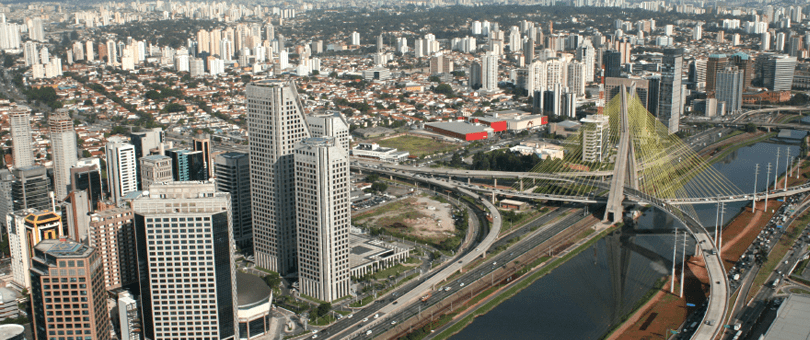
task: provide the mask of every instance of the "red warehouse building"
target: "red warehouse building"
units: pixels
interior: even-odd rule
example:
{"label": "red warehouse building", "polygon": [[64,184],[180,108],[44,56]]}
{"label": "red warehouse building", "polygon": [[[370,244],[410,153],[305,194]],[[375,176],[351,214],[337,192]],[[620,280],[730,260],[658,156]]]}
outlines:
{"label": "red warehouse building", "polygon": [[507,130],[508,124],[505,118],[491,117],[470,117],[470,121],[474,123],[480,123],[488,126],[493,129],[494,132],[501,132]]}
{"label": "red warehouse building", "polygon": [[450,137],[466,141],[471,141],[487,139],[489,135],[489,133],[493,131],[493,128],[487,127],[480,125],[475,125],[463,122],[443,122],[439,123],[429,123],[425,124],[425,129]]}

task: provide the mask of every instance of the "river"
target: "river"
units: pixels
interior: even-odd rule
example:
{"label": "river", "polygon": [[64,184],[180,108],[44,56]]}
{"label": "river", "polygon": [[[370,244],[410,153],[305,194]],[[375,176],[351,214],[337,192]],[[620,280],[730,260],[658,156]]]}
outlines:
{"label": "river", "polygon": [[[480,316],[451,339],[464,339],[599,339],[649,291],[658,279],[670,272],[673,239],[672,231],[674,221],[667,215],[655,210],[648,210],[639,218],[637,228],[627,227],[604,238],[484,315]],[[755,163],[761,164],[757,190],[762,191],[766,186],[765,175],[768,162],[776,162],[776,149],[781,149],[778,173],[785,173],[785,150],[790,147],[790,154],[796,156],[799,151],[799,146],[770,142],[762,142],[735,150],[713,165],[717,169],[744,191],[753,191]],[[716,204],[694,205],[702,224],[711,230],[716,220]],[[727,224],[748,202],[727,203],[724,219]],[[687,244],[687,255],[691,255],[693,244],[690,240]],[[679,242],[677,259],[681,257]],[[770,185],[775,180],[771,172]]]}

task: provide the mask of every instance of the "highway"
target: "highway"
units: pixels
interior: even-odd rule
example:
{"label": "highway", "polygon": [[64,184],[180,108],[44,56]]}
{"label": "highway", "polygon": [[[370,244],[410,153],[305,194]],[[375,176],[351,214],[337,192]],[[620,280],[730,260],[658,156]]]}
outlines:
{"label": "highway", "polygon": [[[534,234],[495,256],[488,258],[487,262],[469,271],[441,288],[432,292],[432,296],[424,303],[417,299],[409,300],[399,298],[401,309],[390,311],[386,314],[381,314],[379,318],[371,321],[368,325],[362,325],[354,339],[370,339],[385,332],[406,320],[419,314],[421,310],[426,309],[440,302],[444,299],[459,292],[466,293],[472,289],[471,283],[480,279],[485,279],[495,270],[511,262],[528,251],[548,240],[586,217],[579,213],[572,213],[555,223],[547,224],[547,221],[553,220],[556,216],[549,216],[545,218],[546,222]],[[418,296],[423,296],[428,292],[423,292]],[[366,334],[368,330],[372,330],[371,334]]]}
{"label": "highway", "polygon": [[[486,207],[493,221],[488,234],[478,246],[461,257],[459,261],[453,262],[428,278],[420,281],[416,287],[407,290],[397,301],[409,301],[417,299],[454,273],[462,269],[463,265],[473,261],[487,252],[495,241],[501,229],[502,223],[500,214],[495,206],[486,199],[477,200]],[[359,314],[354,318],[345,318],[339,322],[327,328],[323,333],[327,339],[342,339],[358,335],[356,325],[362,325],[367,324],[360,319],[374,312],[363,310],[367,313]],[[415,178],[411,175],[405,174],[397,174],[402,176],[425,183],[455,191],[462,195],[468,196],[478,199],[479,195],[465,189],[457,187],[454,182],[449,182],[426,178]],[[381,302],[378,301],[373,308],[384,314],[394,313],[405,306],[392,301],[382,306],[375,306]],[[378,170],[382,173],[394,173],[389,170]]]}

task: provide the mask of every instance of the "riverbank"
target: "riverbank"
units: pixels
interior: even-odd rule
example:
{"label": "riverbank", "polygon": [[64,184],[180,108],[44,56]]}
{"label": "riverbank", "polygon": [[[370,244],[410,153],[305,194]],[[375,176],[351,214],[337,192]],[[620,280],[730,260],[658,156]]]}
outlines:
{"label": "riverbank", "polygon": [[[433,339],[447,339],[460,331],[472,322],[475,317],[485,314],[496,307],[501,303],[511,298],[530,285],[555,269],[573,257],[577,255],[613,231],[620,227],[613,226],[596,233],[587,234],[580,240],[572,240],[573,244],[566,246],[570,251],[550,262],[546,260],[541,263],[530,264],[521,271],[529,271],[519,279],[514,281],[510,284],[503,287],[497,291],[490,291],[482,298],[489,298],[489,301],[480,306],[476,304],[471,307],[472,311],[468,310],[458,315],[465,315],[452,325],[434,337]],[[537,267],[531,268],[534,264]]]}

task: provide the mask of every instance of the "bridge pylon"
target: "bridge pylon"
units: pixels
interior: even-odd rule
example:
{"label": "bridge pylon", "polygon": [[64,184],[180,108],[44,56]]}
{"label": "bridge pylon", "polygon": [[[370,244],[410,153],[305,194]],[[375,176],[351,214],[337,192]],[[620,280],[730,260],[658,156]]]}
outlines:
{"label": "bridge pylon", "polygon": [[635,155],[635,151],[631,134],[628,109],[629,101],[635,93],[635,83],[632,84],[630,94],[627,93],[627,87],[622,85],[620,93],[620,109],[619,120],[620,136],[619,140],[618,151],[611,181],[607,204],[603,220],[604,222],[617,223],[623,221],[623,212],[624,188],[627,186],[637,190],[639,186],[638,171],[638,166]]}

